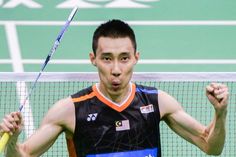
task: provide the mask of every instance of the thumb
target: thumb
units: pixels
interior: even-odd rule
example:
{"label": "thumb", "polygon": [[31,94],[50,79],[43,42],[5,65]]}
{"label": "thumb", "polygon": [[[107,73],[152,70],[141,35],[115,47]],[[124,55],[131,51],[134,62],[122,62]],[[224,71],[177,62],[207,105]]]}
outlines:
{"label": "thumb", "polygon": [[217,104],[219,104],[219,102],[215,96],[211,93],[207,92],[207,94],[206,94],[208,98],[208,99],[211,103],[212,104],[216,107]]}

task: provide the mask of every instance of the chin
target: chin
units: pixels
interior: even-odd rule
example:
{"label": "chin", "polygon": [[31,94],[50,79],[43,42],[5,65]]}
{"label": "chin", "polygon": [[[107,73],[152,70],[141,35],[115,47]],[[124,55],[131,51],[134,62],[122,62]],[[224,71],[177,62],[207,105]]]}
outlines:
{"label": "chin", "polygon": [[110,94],[115,95],[120,95],[122,93],[121,88],[112,88],[109,90]]}

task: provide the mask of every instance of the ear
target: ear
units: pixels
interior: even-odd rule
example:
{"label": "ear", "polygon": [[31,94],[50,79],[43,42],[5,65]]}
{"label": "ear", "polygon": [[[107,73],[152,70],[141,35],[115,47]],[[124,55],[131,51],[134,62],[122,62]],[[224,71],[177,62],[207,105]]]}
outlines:
{"label": "ear", "polygon": [[90,60],[93,65],[96,66],[96,57],[94,53],[95,52],[90,52],[89,55]]}
{"label": "ear", "polygon": [[135,54],[135,63],[136,65],[139,59],[140,55],[140,54],[141,53],[137,52]]}

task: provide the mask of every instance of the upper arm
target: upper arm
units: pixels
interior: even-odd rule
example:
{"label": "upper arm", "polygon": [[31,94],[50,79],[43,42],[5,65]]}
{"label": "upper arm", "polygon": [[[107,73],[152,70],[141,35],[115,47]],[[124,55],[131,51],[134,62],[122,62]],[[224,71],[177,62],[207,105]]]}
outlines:
{"label": "upper arm", "polygon": [[55,141],[60,134],[65,130],[72,130],[70,126],[72,126],[73,121],[73,117],[75,116],[71,116],[69,115],[73,115],[73,109],[70,98],[66,98],[66,99],[61,100],[54,105],[48,112],[43,119],[41,124],[40,126],[33,135],[22,144],[20,146],[22,150],[31,156],[38,156],[45,152]]}
{"label": "upper arm", "polygon": [[205,150],[206,138],[206,126],[203,125],[196,120],[184,111],[180,104],[171,96],[166,93],[160,90],[158,98],[160,111],[161,117],[168,125],[172,130],[185,139],[190,142],[198,146],[200,149]]}

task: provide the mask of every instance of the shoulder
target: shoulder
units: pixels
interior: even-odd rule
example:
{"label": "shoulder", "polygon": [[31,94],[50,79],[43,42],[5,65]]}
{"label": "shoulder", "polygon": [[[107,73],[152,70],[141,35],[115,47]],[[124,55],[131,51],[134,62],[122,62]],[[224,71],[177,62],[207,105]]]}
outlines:
{"label": "shoulder", "polygon": [[55,112],[58,111],[60,111],[60,113],[63,113],[63,111],[66,111],[72,107],[73,107],[73,102],[71,97],[69,96],[70,97],[64,98],[56,102],[49,111],[51,110]]}
{"label": "shoulder", "polygon": [[62,99],[56,102],[49,110],[45,116],[43,120],[42,124],[47,123],[52,123],[56,125],[61,126],[63,128],[67,128],[70,122],[73,120],[74,116],[73,117],[75,110],[74,112],[74,107],[73,102],[71,97],[67,97],[67,98]]}
{"label": "shoulder", "polygon": [[92,92],[93,92],[93,86],[92,86],[82,89],[79,91],[71,95],[72,100],[73,98],[77,98],[88,94]]}
{"label": "shoulder", "polygon": [[165,92],[166,91],[159,90],[158,93],[158,100],[159,106],[161,117],[161,118],[165,118],[166,116],[171,115],[171,114],[181,110],[183,110],[181,106],[177,100],[172,96]]}
{"label": "shoulder", "polygon": [[162,119],[166,117],[171,114],[181,110],[183,110],[181,106],[177,100],[172,96],[166,92],[161,90],[154,87],[149,86],[137,85],[136,83],[136,92],[142,93],[150,95],[150,94],[154,96],[151,97],[156,97],[156,98],[158,102],[160,114],[160,118]]}
{"label": "shoulder", "polygon": [[158,92],[157,88],[149,86],[139,85],[141,84],[136,84],[136,92],[139,92],[151,94],[157,94]]}

